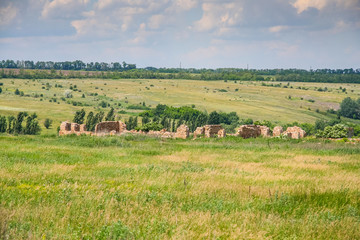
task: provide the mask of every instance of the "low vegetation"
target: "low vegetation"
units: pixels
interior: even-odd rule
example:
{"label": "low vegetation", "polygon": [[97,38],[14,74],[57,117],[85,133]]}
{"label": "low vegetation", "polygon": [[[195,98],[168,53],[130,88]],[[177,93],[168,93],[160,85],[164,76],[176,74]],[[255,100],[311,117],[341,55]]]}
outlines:
{"label": "low vegetation", "polygon": [[182,239],[216,238],[229,239],[359,239],[360,235],[359,148],[351,144],[318,140],[246,139],[231,138],[221,139],[199,139],[195,141],[149,138],[142,136],[109,137],[99,138],[90,137],[22,136],[0,136],[0,214],[1,237],[7,239],[21,239],[25,238],[44,239],[159,239],[167,238]]}

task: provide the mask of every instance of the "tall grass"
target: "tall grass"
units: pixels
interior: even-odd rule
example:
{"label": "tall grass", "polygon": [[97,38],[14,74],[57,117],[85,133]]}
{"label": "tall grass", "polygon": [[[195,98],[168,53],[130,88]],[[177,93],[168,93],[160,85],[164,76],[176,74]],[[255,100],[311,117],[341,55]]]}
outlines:
{"label": "tall grass", "polygon": [[204,238],[235,239],[360,239],[360,196],[359,147],[355,145],[314,140],[297,141],[293,140],[241,139],[236,138],[184,140],[149,138],[142,136],[108,137],[101,138],[91,137],[21,136],[17,137],[2,135],[0,139],[0,238],[5,239],[195,239]]}

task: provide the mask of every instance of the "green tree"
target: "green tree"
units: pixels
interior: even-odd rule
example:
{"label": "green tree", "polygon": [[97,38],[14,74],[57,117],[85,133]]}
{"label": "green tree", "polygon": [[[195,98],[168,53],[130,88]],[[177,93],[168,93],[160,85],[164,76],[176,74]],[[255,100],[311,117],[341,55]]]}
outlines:
{"label": "green tree", "polygon": [[85,117],[86,113],[84,109],[79,110],[81,111],[76,111],[75,115],[74,116],[73,121],[74,123],[83,124]]}
{"label": "green tree", "polygon": [[220,124],[220,114],[215,111],[214,111],[210,113],[208,121],[209,124]]}
{"label": "green tree", "polygon": [[0,116],[0,132],[2,133],[6,132],[7,124],[6,117],[4,116]]}
{"label": "green tree", "polygon": [[20,93],[19,89],[16,89],[15,91],[15,95],[20,95]]}
{"label": "green tree", "polygon": [[46,129],[50,129],[49,128],[52,124],[53,121],[51,119],[47,118],[46,118],[44,122],[44,125]]}
{"label": "green tree", "polygon": [[40,133],[41,129],[38,120],[37,122],[37,117],[36,113],[33,114],[27,117],[26,121],[26,125],[24,130],[24,134],[35,135]]}
{"label": "green tree", "polygon": [[12,134],[14,131],[14,124],[16,120],[14,116],[9,116],[7,117],[8,121],[7,120],[8,124],[6,132],[7,130],[7,133]]}
{"label": "green tree", "polygon": [[23,132],[22,123],[24,119],[27,115],[27,113],[25,112],[19,112],[16,119],[14,123],[14,133],[17,134],[21,134]]}
{"label": "green tree", "polygon": [[86,121],[86,127],[88,131],[93,131],[94,129],[93,124],[92,126],[93,122],[94,115],[92,111],[90,111],[87,116]]}
{"label": "green tree", "polygon": [[0,95],[2,92],[2,88],[0,86]]}
{"label": "green tree", "polygon": [[348,97],[344,99],[340,105],[340,114],[345,117],[357,119],[360,119],[360,105],[354,100],[349,97]]}
{"label": "green tree", "polygon": [[114,108],[111,108],[106,117],[105,116],[105,121],[114,121],[115,119],[114,112]]}

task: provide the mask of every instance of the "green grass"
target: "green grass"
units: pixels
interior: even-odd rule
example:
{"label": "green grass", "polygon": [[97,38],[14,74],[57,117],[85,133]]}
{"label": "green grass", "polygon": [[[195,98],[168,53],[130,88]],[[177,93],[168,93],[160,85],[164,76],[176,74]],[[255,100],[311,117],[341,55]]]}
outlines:
{"label": "green grass", "polygon": [[13,239],[191,239],[360,239],[360,150],[358,145],[317,140],[243,139],[231,137],[224,139],[168,140],[138,136],[110,137],[58,137],[54,135],[32,136],[14,136],[0,135],[0,238]]}
{"label": "green grass", "polygon": [[[297,121],[301,123],[314,123],[316,119],[322,118],[330,120],[329,116],[322,114],[329,108],[338,108],[341,101],[346,97],[358,98],[360,93],[360,85],[356,84],[301,83],[292,83],[286,88],[281,88],[265,86],[261,86],[261,82],[240,82],[176,80],[149,80],[135,79],[115,80],[93,79],[52,79],[36,80],[10,79],[0,79],[3,84],[2,88],[4,92],[0,94],[0,115],[14,115],[20,111],[37,112],[42,125],[46,117],[54,120],[52,129],[47,130],[43,128],[42,134],[54,134],[61,121],[72,120],[75,111],[85,108],[86,112],[103,110],[108,112],[109,108],[104,109],[98,106],[102,100],[107,102],[118,111],[126,110],[126,114],[118,114],[118,118],[126,118],[137,113],[142,110],[130,110],[126,107],[145,102],[147,106],[155,106],[160,103],[174,106],[195,105],[197,109],[209,112],[213,111],[236,112],[242,119],[251,118],[258,120],[268,120],[279,124]],[[63,101],[64,91],[72,86],[76,85],[78,90],[73,92],[73,98],[65,100],[80,102],[90,106],[82,107],[74,106]],[[16,88],[31,96],[43,94],[43,97],[33,98],[35,97],[16,96],[14,92]],[[319,92],[315,88],[328,88],[329,92]],[[55,84],[60,84],[64,88],[55,88]],[[341,91],[340,87],[347,89],[347,94]],[[49,102],[52,98],[57,98],[57,102]],[[296,89],[302,86],[309,90]],[[52,86],[47,90],[46,83]],[[90,96],[97,92],[97,96]],[[352,121],[358,124],[359,121]],[[315,111],[319,109],[319,114]],[[83,93],[86,97],[82,98]],[[227,92],[218,90],[226,90]]]}

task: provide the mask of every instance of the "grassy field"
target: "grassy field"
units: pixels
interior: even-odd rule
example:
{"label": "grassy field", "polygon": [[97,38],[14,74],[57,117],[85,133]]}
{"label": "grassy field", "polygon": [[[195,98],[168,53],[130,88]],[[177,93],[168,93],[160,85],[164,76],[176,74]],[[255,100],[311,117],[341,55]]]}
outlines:
{"label": "grassy field", "polygon": [[[340,102],[346,97],[358,98],[360,94],[360,85],[352,84],[304,83],[292,83],[284,88],[287,83],[283,83],[281,88],[276,87],[262,86],[262,82],[241,82],[174,80],[147,80],[135,79],[117,80],[71,79],[67,80],[61,79],[32,80],[12,79],[1,79],[3,92],[0,96],[0,115],[14,115],[21,111],[36,112],[41,122],[48,118],[54,120],[53,128],[49,130],[43,129],[42,134],[55,133],[57,127],[61,121],[72,120],[75,111],[84,108],[66,103],[66,101],[77,101],[90,106],[84,107],[87,111],[109,110],[109,108],[103,109],[98,106],[101,101],[107,102],[118,111],[124,110],[129,114],[117,114],[123,119],[128,117],[135,110],[127,110],[126,107],[130,104],[137,104],[145,102],[147,106],[154,106],[160,103],[174,106],[195,105],[198,110],[231,112],[235,110],[242,119],[251,118],[258,120],[268,120],[278,124],[297,121],[301,123],[314,123],[317,118],[329,119],[321,113],[331,108],[338,109]],[[66,90],[75,85],[79,91],[73,91],[73,98],[61,100]],[[17,88],[29,97],[16,95],[13,93]],[[320,93],[316,88],[326,88],[330,91]],[[56,88],[55,85],[61,85],[63,88]],[[346,87],[345,93],[341,90]],[[83,93],[86,98],[81,98]],[[36,93],[39,97],[35,98]],[[320,113],[315,112],[319,109]]]}
{"label": "grassy field", "polygon": [[18,137],[2,135],[0,139],[0,239],[360,239],[360,148],[351,144],[310,140],[303,141],[272,139],[231,139],[165,140],[137,136],[95,138],[91,137],[19,136]]}

